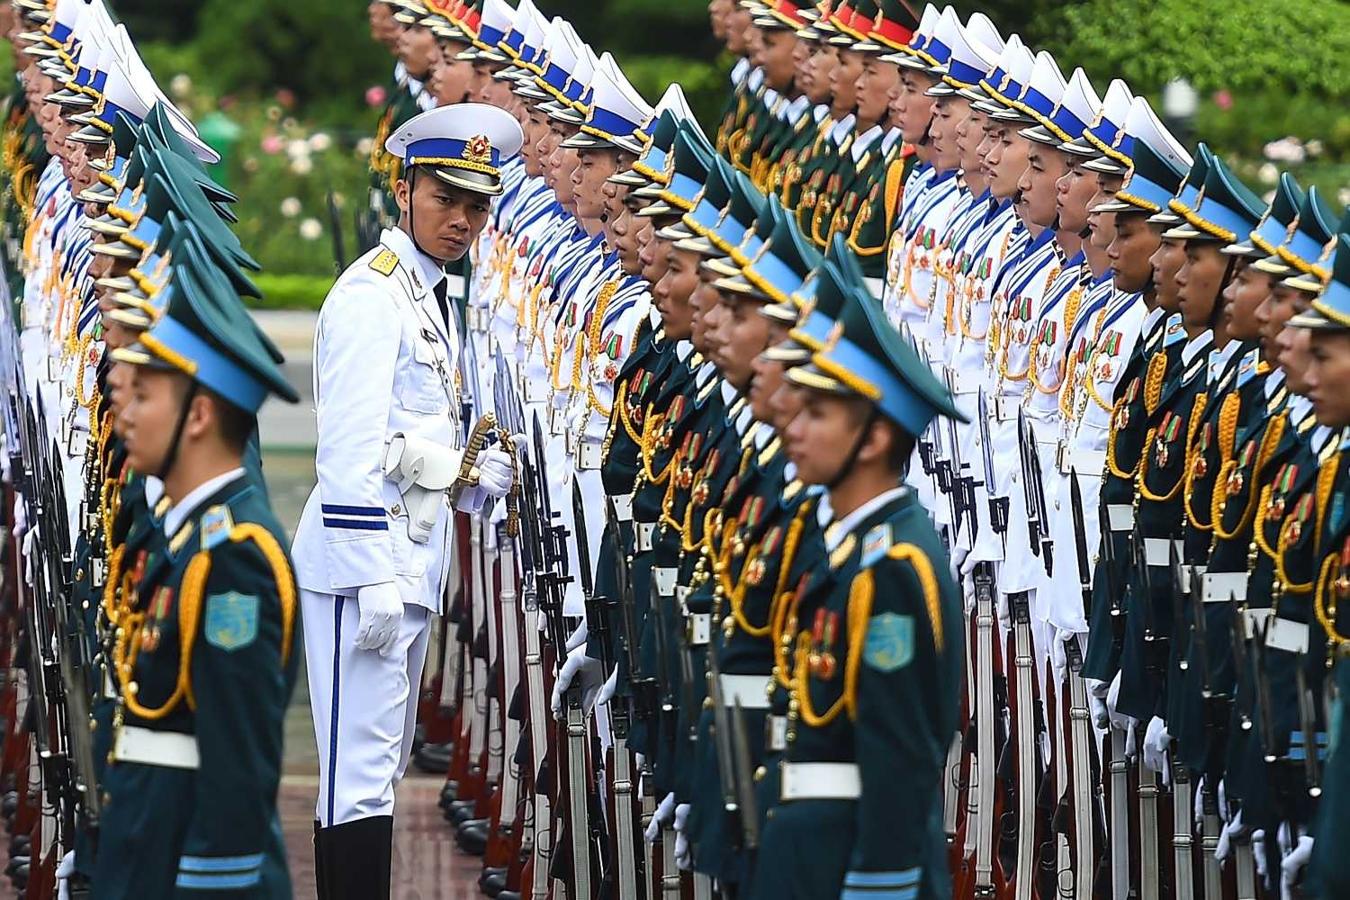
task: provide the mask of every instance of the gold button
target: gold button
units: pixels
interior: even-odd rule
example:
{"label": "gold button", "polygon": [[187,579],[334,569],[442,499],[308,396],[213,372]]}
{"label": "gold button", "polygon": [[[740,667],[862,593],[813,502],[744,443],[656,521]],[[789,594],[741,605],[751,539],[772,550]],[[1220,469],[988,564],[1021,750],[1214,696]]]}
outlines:
{"label": "gold button", "polygon": [[761,782],[767,775],[767,770],[765,766],[761,765],[754,771],[753,778],[755,782]]}

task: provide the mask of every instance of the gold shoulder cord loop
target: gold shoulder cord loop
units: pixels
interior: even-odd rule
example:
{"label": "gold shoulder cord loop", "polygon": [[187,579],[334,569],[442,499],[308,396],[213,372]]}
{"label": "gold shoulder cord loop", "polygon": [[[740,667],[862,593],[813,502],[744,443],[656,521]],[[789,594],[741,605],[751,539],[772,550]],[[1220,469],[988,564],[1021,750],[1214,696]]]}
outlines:
{"label": "gold shoulder cord loop", "polygon": [[1211,512],[1215,538],[1223,540],[1231,540],[1245,529],[1252,520],[1260,477],[1271,455],[1282,437],[1287,421],[1287,414],[1281,413],[1270,422],[1267,428],[1251,472],[1250,482],[1239,521],[1232,530],[1225,529],[1223,524],[1226,501],[1218,489],[1221,482],[1216,480]]}

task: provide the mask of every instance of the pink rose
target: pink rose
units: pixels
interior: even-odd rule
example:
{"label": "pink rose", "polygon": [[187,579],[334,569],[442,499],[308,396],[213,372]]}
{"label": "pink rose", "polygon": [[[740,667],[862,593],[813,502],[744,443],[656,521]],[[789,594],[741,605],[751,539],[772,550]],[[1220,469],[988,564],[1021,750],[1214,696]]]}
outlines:
{"label": "pink rose", "polygon": [[386,103],[387,93],[384,87],[377,85],[367,89],[365,93],[365,100],[368,106],[373,107],[378,107]]}
{"label": "pink rose", "polygon": [[1213,98],[1216,105],[1222,110],[1226,111],[1231,109],[1233,105],[1233,98],[1231,93],[1226,88],[1215,93]]}
{"label": "pink rose", "polygon": [[270,155],[275,155],[283,150],[285,146],[285,140],[278,135],[270,134],[263,137],[261,141],[261,149],[266,153]]}

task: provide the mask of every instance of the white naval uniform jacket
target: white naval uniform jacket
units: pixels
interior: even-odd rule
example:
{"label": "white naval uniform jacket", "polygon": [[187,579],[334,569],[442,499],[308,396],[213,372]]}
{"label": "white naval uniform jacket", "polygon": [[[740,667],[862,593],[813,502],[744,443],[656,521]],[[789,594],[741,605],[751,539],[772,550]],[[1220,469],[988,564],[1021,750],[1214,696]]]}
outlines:
{"label": "white naval uniform jacket", "polygon": [[[443,319],[432,287],[443,274],[433,261],[419,253],[407,233],[395,228],[383,231],[380,244],[352,264],[337,281],[321,307],[315,338],[314,381],[318,427],[316,466],[318,481],[304,508],[291,549],[299,588],[336,595],[354,596],[360,586],[395,581],[404,602],[440,612],[452,541],[452,511],[447,499],[425,544],[409,538],[407,514],[397,485],[382,474],[387,442],[397,433],[420,437],[450,449],[461,446],[456,375],[461,341],[454,324]],[[398,258],[390,270],[389,252]]]}

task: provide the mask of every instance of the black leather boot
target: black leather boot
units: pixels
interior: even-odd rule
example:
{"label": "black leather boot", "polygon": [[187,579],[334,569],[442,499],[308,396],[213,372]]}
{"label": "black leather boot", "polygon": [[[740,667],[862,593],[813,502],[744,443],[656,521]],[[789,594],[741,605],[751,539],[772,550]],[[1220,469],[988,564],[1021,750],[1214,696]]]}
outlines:
{"label": "black leather boot", "polygon": [[390,900],[393,816],[379,816],[365,818],[320,830],[326,862],[325,882],[328,900]]}

